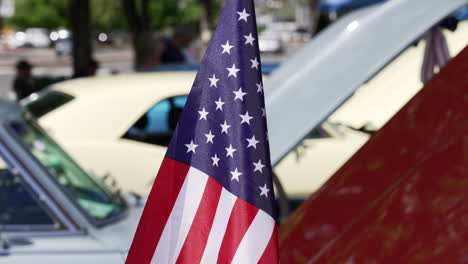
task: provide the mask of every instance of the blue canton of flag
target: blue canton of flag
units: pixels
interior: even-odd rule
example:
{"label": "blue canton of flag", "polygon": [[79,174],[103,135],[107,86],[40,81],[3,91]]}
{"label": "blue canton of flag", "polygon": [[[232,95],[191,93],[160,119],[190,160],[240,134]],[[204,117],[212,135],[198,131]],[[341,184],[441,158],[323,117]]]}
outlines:
{"label": "blue canton of flag", "polygon": [[253,0],[228,0],[205,55],[166,155],[152,189],[127,259],[127,263],[215,263],[219,261],[233,263],[278,263],[276,215],[264,101],[257,33]]}

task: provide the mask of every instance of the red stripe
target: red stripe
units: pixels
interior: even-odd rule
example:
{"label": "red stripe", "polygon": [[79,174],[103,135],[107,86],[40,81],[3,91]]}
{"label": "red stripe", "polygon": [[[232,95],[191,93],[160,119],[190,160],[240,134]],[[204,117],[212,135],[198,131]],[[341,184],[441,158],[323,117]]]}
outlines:
{"label": "red stripe", "polygon": [[275,225],[272,235],[268,244],[261,258],[258,263],[261,264],[270,264],[279,263],[279,256],[278,235],[277,228]]}
{"label": "red stripe", "polygon": [[154,183],[143,212],[130,249],[126,260],[126,264],[141,264],[150,263],[159,240],[176,200],[190,167],[188,165],[166,158],[165,158],[162,163],[159,171]]}
{"label": "red stripe", "polygon": [[235,203],[229,219],[227,227],[220,249],[218,256],[218,263],[231,263],[234,256],[241,241],[252,222],[256,215],[259,209],[247,202],[241,199],[237,199]]}
{"label": "red stripe", "polygon": [[198,263],[201,261],[208,238],[214,219],[223,186],[209,176],[200,204],[189,232],[180,253],[176,263]]}

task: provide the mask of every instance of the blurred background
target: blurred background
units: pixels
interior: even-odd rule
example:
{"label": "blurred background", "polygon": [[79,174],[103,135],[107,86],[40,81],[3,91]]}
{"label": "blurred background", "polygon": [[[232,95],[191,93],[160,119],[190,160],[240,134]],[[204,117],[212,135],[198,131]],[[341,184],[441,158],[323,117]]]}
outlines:
{"label": "blurred background", "polygon": [[[143,71],[167,64],[177,64],[196,65],[202,56],[221,11],[224,0],[33,0],[0,0],[0,96],[12,99],[19,99],[12,89],[16,69],[23,67],[30,68],[36,81],[34,90],[40,90],[52,83],[74,77],[123,73],[135,71]],[[265,68],[268,72],[268,65],[274,67],[295,50],[325,27],[343,15],[357,8],[380,2],[383,0],[349,1],[345,0],[257,0],[256,3],[259,32],[259,43]],[[161,53],[165,43],[178,35],[186,38],[180,46],[185,58],[181,61],[161,60]],[[17,65],[19,61],[27,64]]]}

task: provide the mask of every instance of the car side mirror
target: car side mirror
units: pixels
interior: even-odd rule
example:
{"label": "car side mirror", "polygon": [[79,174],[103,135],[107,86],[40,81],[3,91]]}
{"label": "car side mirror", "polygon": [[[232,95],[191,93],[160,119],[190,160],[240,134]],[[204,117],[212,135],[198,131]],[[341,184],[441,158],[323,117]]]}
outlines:
{"label": "car side mirror", "polygon": [[10,251],[11,247],[16,246],[26,246],[31,245],[34,243],[32,241],[27,238],[23,237],[16,237],[8,238],[1,234],[0,235],[0,256],[6,256],[10,254]]}
{"label": "car side mirror", "polygon": [[0,235],[0,256],[5,256],[9,255],[10,244],[8,240],[1,234]]}

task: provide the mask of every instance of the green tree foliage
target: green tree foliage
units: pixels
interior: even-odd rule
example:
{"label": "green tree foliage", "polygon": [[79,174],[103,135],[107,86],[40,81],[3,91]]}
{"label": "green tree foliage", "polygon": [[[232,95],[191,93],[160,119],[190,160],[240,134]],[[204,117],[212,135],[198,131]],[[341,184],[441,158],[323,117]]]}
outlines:
{"label": "green tree foliage", "polygon": [[[52,29],[69,26],[67,10],[68,0],[16,0],[15,7],[15,15],[7,20],[6,22],[21,29],[32,27],[42,27]],[[150,0],[149,8],[150,22],[150,28],[156,31],[163,31],[173,27],[179,24],[192,24],[197,29],[201,13],[199,0]],[[91,25],[94,30],[103,31],[124,30],[129,29],[121,6],[121,1],[115,0],[90,0],[91,8]],[[218,17],[224,0],[214,0],[214,14],[215,19]]]}
{"label": "green tree foliage", "polygon": [[40,27],[52,29],[55,28],[68,25],[67,16],[67,8],[68,0],[15,0],[15,15],[6,21],[8,24],[13,25],[21,29],[32,27]]}
{"label": "green tree foliage", "polygon": [[91,8],[91,26],[94,30],[107,32],[115,30],[124,30],[128,28],[121,6],[121,2],[118,0],[90,0]]}

